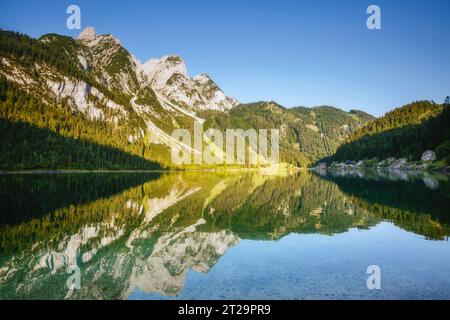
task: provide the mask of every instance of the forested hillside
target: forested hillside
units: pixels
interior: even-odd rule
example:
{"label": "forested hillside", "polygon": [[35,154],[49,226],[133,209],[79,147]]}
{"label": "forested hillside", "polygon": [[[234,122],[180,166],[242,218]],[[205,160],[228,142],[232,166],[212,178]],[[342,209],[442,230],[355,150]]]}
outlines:
{"label": "forested hillside", "polygon": [[438,159],[443,159],[450,163],[450,107],[447,105],[438,104],[428,101],[418,101],[394,110],[388,113],[383,117],[369,123],[363,127],[355,131],[348,139],[346,143],[339,147],[334,155],[323,160],[330,161],[360,160],[373,158],[384,159],[391,157],[398,158],[402,157],[412,160],[420,160],[422,153],[427,150],[436,150]]}
{"label": "forested hillside", "polygon": [[[150,144],[147,138],[129,140],[145,127],[145,121],[134,112],[130,103],[131,95],[101,81],[97,71],[79,61],[79,53],[88,50],[81,42],[68,37],[52,34],[36,39],[18,33],[0,30],[0,101],[1,159],[0,170],[49,169],[158,169],[169,165],[169,148],[158,144]],[[99,110],[94,112],[88,107],[86,111],[78,110],[79,94],[89,104]],[[125,54],[122,48],[113,60],[116,71],[121,69],[119,58]],[[53,88],[48,87],[51,82],[57,82],[59,92],[55,97]],[[64,97],[62,92],[70,90],[68,85],[73,85],[71,96]],[[84,87],[84,92],[78,89],[81,83]]]}
{"label": "forested hillside", "polygon": [[45,169],[160,169],[161,165],[153,161],[148,160],[150,151],[143,145],[129,144],[123,130],[117,129],[105,122],[88,120],[83,114],[71,112],[69,108],[63,104],[56,106],[46,104],[18,89],[4,78],[0,76],[0,170]]}
{"label": "forested hillside", "polygon": [[238,128],[247,129],[251,128],[280,129],[280,161],[294,165],[306,167],[320,158],[333,154],[346,137],[355,130],[374,118],[373,116],[361,111],[354,111],[348,112],[329,106],[322,106],[311,108],[302,107],[286,108],[274,102],[260,102],[248,104],[242,104],[225,113],[211,111],[199,112],[200,116],[206,119],[205,128],[213,127],[221,129],[230,128]]}

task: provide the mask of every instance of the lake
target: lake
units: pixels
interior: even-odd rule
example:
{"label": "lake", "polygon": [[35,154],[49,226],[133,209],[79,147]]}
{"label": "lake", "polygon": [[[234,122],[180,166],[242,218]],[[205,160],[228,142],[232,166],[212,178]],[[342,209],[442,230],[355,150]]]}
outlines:
{"label": "lake", "polygon": [[[450,183],[449,176],[425,173],[343,170],[330,172],[301,171],[272,174],[229,172],[42,174],[30,175],[0,175],[0,299],[450,299]],[[377,276],[376,289],[367,285]],[[369,266],[379,268],[377,273],[368,272]]]}

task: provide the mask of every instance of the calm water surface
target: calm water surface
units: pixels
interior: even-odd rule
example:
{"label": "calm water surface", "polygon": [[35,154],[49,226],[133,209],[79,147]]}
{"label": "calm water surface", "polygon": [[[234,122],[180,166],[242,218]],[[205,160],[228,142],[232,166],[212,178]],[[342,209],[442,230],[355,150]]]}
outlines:
{"label": "calm water surface", "polygon": [[[447,176],[398,172],[341,172],[303,173],[271,175],[233,173],[113,174],[18,175],[0,176],[0,299],[450,299],[450,183]],[[381,267],[381,290],[367,289],[367,268],[370,264]],[[79,270],[82,288],[71,290],[67,287],[68,268]]]}

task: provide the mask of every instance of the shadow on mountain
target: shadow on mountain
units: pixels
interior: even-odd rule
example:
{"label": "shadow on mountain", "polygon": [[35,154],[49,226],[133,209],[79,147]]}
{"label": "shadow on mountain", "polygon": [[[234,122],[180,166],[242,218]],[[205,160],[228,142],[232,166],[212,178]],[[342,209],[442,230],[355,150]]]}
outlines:
{"label": "shadow on mountain", "polygon": [[87,140],[70,138],[56,133],[50,130],[32,125],[22,122],[14,122],[4,119],[0,119],[0,170],[23,170],[44,169],[48,170],[63,169],[87,169],[92,170],[105,169],[109,170],[128,169],[162,169],[159,164],[131,154],[110,146],[101,145]]}

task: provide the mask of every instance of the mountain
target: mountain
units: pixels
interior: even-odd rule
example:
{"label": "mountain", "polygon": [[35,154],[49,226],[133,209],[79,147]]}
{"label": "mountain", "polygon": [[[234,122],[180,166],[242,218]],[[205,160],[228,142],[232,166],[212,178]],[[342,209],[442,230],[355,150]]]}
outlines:
{"label": "mountain", "polygon": [[157,59],[152,59],[141,66],[141,69],[148,78],[152,88],[163,97],[162,101],[170,106],[170,103],[180,106],[190,111],[203,110],[218,110],[222,111],[231,109],[238,104],[238,100],[226,96],[207,74],[202,74],[189,79],[184,61],[178,55],[170,55]]}
{"label": "mountain", "polygon": [[[281,160],[292,164],[305,166],[322,157],[332,154],[348,135],[374,117],[359,111],[346,112],[332,107],[300,108],[287,109],[273,102],[241,104],[235,99],[227,96],[207,74],[190,77],[183,60],[178,55],[169,55],[142,63],[126,50],[117,39],[110,35],[98,35],[93,28],[86,28],[77,39],[55,34],[48,34],[36,39],[17,33],[0,30],[0,119],[1,141],[0,170],[42,169],[153,169],[174,167],[171,161],[171,148],[176,147],[190,152],[194,151],[191,147],[171,137],[171,133],[178,128],[192,129],[195,121],[200,121],[206,128],[216,126],[221,129],[230,128],[281,129]],[[204,146],[215,142],[203,140]]]}
{"label": "mountain", "polygon": [[436,150],[438,159],[450,165],[450,106],[445,104],[438,104],[428,101],[417,101],[394,110],[356,130],[351,134],[343,145],[339,147],[334,155],[324,160],[329,162],[334,161],[359,160],[376,158],[380,159],[395,158],[406,158],[410,160],[417,161],[421,160],[421,155],[427,150]]}
{"label": "mountain", "polygon": [[248,104],[242,104],[225,113],[210,111],[199,112],[200,116],[205,119],[205,128],[214,127],[223,129],[228,128],[280,128],[280,161],[292,164],[296,166],[308,166],[318,159],[333,154],[339,145],[344,142],[347,136],[366,123],[376,118],[362,111],[354,111],[346,112],[330,106],[321,106],[310,108],[304,107],[286,108],[274,102],[260,102]]}

